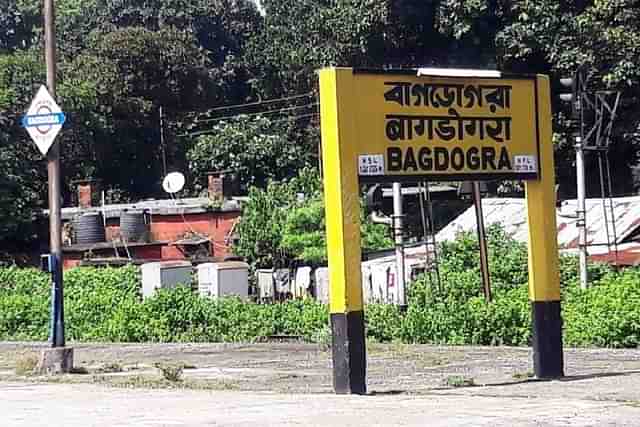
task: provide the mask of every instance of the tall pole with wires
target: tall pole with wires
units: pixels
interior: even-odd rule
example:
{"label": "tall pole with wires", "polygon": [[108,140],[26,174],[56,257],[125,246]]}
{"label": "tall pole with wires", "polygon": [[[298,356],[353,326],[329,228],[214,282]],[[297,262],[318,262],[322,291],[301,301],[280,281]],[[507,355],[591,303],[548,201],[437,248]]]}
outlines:
{"label": "tall pole with wires", "polygon": [[[52,295],[52,304],[51,347],[65,347],[63,300],[62,243],[61,218],[61,198],[60,139],[51,148],[48,154],[47,161],[49,190],[50,226],[50,250],[52,257],[52,268],[54,289]],[[55,12],[53,0],[45,0],[44,5],[45,35],[45,58],[47,74],[47,84],[49,92],[54,99],[56,98],[56,59]]]}
{"label": "tall pole with wires", "polygon": [[160,136],[160,140],[162,157],[163,171],[163,175],[166,176],[167,174],[167,167],[166,152],[164,132],[164,117],[162,104],[159,108],[159,116]]}
{"label": "tall pole with wires", "polygon": [[578,230],[579,238],[578,246],[579,248],[579,269],[580,285],[582,289],[586,289],[588,285],[587,264],[587,255],[586,203],[585,162],[584,153],[585,133],[583,95],[586,77],[586,70],[585,66],[579,66],[573,77],[560,79],[561,85],[570,89],[571,93],[560,93],[560,99],[571,104],[571,117],[573,124],[574,131],[573,138],[575,143],[576,159],[575,163],[576,167],[577,196],[576,219],[576,226]]}
{"label": "tall pole with wires", "polygon": [[[576,214],[576,224],[579,234],[579,263],[581,288],[586,289],[588,285],[587,262],[589,244],[587,240],[586,211],[585,155],[589,150],[598,152],[598,166],[600,170],[600,180],[604,225],[607,235],[606,243],[609,253],[613,244],[617,264],[617,237],[610,175],[608,175],[607,187],[605,191],[604,167],[602,153],[605,154],[607,173],[609,169],[608,153],[611,133],[620,99],[620,91],[603,91],[589,92],[587,85],[587,75],[588,65],[582,64],[576,71],[573,77],[560,79],[560,84],[571,90],[569,93],[560,93],[560,99],[571,104],[571,117],[576,154],[577,205]],[[608,193],[608,210],[605,197]]]}

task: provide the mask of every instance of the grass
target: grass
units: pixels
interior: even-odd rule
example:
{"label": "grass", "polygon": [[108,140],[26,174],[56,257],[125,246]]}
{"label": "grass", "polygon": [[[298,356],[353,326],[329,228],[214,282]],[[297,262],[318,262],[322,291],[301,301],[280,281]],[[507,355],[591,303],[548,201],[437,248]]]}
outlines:
{"label": "grass", "polygon": [[16,359],[15,364],[15,371],[17,375],[34,375],[35,371],[38,364],[38,356],[34,353],[28,353],[20,356]]}
{"label": "grass", "polygon": [[459,375],[448,376],[445,380],[445,384],[450,387],[458,388],[459,387],[470,387],[475,385],[474,379],[470,377],[466,377]]}
{"label": "grass", "polygon": [[184,364],[166,364],[156,363],[154,366],[160,370],[164,379],[171,382],[177,382],[182,381],[182,376],[184,368]]}
{"label": "grass", "polygon": [[517,372],[512,375],[513,378],[520,381],[527,380],[534,377],[534,373],[530,371],[526,371],[528,372]]}
{"label": "grass", "polygon": [[190,380],[170,381],[163,377],[143,375],[132,375],[134,376],[119,377],[95,376],[91,379],[93,383],[119,388],[165,389],[211,390],[216,391],[226,391],[239,390],[240,386],[238,382],[226,380]]}
{"label": "grass", "polygon": [[93,371],[96,373],[120,373],[124,371],[123,365],[117,362],[111,362],[109,363],[104,364]]}

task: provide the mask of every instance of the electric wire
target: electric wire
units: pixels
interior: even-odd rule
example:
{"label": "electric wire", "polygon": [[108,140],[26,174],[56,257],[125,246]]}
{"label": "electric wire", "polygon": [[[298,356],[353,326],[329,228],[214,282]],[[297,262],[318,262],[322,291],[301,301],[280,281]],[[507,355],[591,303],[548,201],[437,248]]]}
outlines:
{"label": "electric wire", "polygon": [[233,115],[213,118],[205,119],[196,119],[194,123],[207,123],[232,119],[245,116],[247,117],[278,113],[285,111],[290,111],[318,105],[318,102],[297,106],[281,108],[281,109],[268,110],[259,112],[247,113],[240,113]]}
{"label": "electric wire", "polygon": [[[277,123],[292,120],[296,120],[307,117],[318,116],[320,112],[312,112],[314,113],[309,113],[296,115],[292,115],[275,120],[271,120],[271,123]],[[193,137],[215,133],[218,129],[213,128],[194,132],[189,132],[178,135],[180,137]]]}
{"label": "electric wire", "polygon": [[309,92],[307,93],[292,96],[272,99],[247,103],[231,105],[216,107],[208,109],[204,112],[194,112],[187,114],[187,117],[192,117],[192,116],[208,114],[211,112],[218,111],[241,108],[244,107],[261,105],[275,103],[279,102],[313,96],[315,92]]}

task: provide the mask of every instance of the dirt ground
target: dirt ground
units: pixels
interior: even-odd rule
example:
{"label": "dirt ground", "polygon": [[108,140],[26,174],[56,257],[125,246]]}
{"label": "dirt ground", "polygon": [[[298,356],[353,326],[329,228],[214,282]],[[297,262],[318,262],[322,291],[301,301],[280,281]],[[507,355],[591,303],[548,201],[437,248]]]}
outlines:
{"label": "dirt ground", "polygon": [[[435,395],[443,405],[451,404],[454,412],[468,405],[480,405],[478,409],[494,407],[493,425],[640,425],[640,350],[565,349],[565,379],[553,381],[538,381],[532,378],[532,351],[527,348],[483,347],[449,347],[393,344],[369,344],[367,374],[369,395],[378,396],[381,407],[399,399],[410,407],[431,404]],[[29,343],[0,343],[0,394],[12,387],[27,387],[45,384],[51,387],[84,387],[88,390],[116,390],[122,388],[138,390],[175,391],[194,393],[218,393],[232,400],[234,395],[240,400],[257,393],[278,396],[279,402],[292,398],[308,400],[320,395],[333,400],[330,350],[313,344],[287,343],[243,344],[75,344],[75,365],[79,373],[55,377],[38,377],[16,373],[15,368],[23,366],[44,345]],[[507,424],[516,413],[535,413],[535,408],[551,417],[536,424]],[[163,374],[163,368],[179,365],[184,368],[179,381],[168,381]],[[551,407],[565,408],[556,414],[548,414]],[[423,425],[412,423],[413,418],[405,420],[407,425]],[[506,424],[497,423],[501,418]]]}

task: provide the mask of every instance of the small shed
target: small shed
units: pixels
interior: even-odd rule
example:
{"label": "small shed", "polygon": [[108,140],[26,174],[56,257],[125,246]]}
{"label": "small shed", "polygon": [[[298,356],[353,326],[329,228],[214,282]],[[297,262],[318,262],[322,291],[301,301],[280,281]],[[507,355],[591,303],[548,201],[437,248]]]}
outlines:
{"label": "small shed", "polygon": [[[591,259],[623,265],[640,265],[640,196],[614,198],[610,200],[594,199],[586,199],[586,216],[588,252]],[[518,198],[484,198],[482,202],[485,226],[499,224],[516,240],[524,243],[528,242],[528,233],[526,200]],[[579,235],[576,212],[577,200],[565,200],[556,211],[558,245],[562,253],[576,253],[578,249]],[[450,241],[455,239],[457,234],[464,231],[476,232],[475,208],[470,207],[450,223],[437,234],[437,241]]]}

